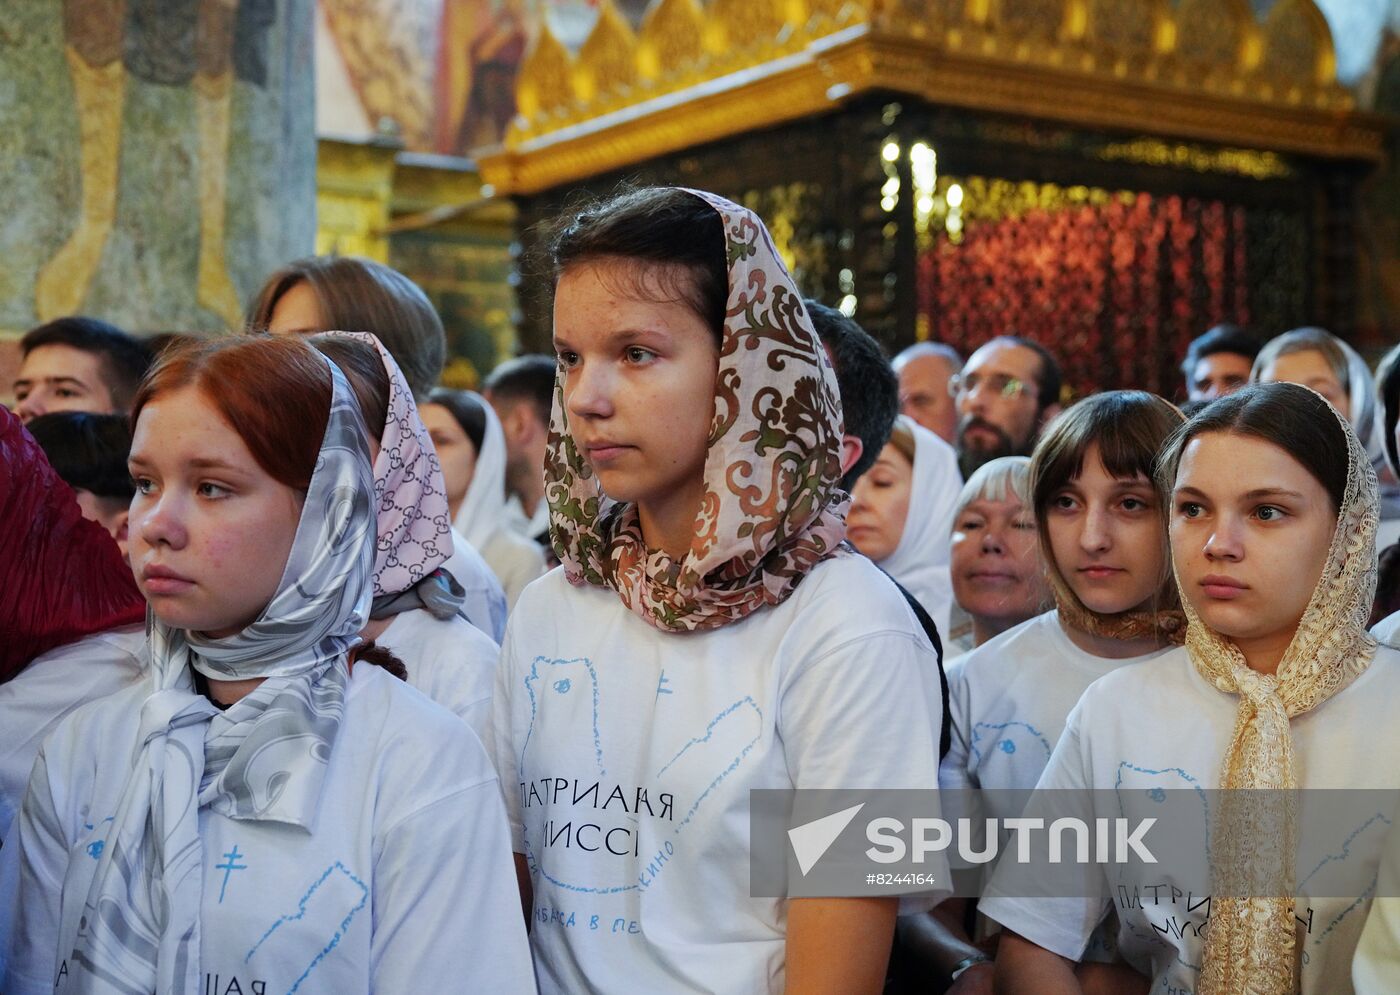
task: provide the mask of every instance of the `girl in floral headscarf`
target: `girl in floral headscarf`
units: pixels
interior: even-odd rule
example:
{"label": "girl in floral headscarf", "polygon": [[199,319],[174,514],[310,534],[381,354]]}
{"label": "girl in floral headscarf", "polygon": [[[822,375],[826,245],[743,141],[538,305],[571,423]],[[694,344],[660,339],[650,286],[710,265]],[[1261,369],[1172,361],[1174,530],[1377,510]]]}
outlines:
{"label": "girl in floral headscarf", "polygon": [[428,432],[397,363],[377,338],[366,333],[330,332],[312,336],[308,341],[342,369],[355,393],[369,433],[374,476],[377,537],[374,573],[374,599],[362,637],[404,662],[407,682],[463,719],[484,737],[500,647],[465,617],[463,589],[444,568],[454,549],[444,477]]}
{"label": "girl in floral headscarf", "polygon": [[136,484],[129,529],[131,566],[150,607],[147,671],[138,683],[70,714],[43,744],[4,855],[0,932],[10,948],[0,960],[0,987],[9,995],[36,993],[362,992],[479,991],[522,993],[534,990],[495,777],[478,739],[456,718],[356,653],[373,595],[376,529],[365,426],[342,371],[301,341],[233,339],[166,353],[135,397],[131,468]]}
{"label": "girl in floral headscarf", "polygon": [[1123,867],[1080,866],[1072,891],[1024,899],[1008,862],[1000,864],[980,909],[1005,927],[997,961],[998,992],[1075,992],[1072,966],[1109,907],[1117,908],[1119,954],[1159,991],[1177,990],[1209,995],[1343,995],[1350,992],[1352,959],[1371,898],[1389,811],[1376,812],[1375,795],[1325,789],[1400,788],[1400,771],[1386,759],[1400,754],[1394,702],[1400,698],[1400,652],[1376,645],[1365,629],[1376,580],[1377,482],[1362,444],[1343,417],[1318,394],[1297,384],[1253,385],[1211,404],[1174,433],[1162,452],[1159,479],[1166,496],[1172,558],[1187,625],[1185,644],[1145,666],[1118,670],[1090,686],[1075,709],[1038,786],[1048,799],[1097,817],[1162,818],[1169,827],[1148,842],[1158,860],[1137,883]]}
{"label": "girl in floral headscarf", "polygon": [[750,897],[749,791],[768,788],[935,788],[940,706],[935,654],[898,591],[872,564],[843,547],[846,496],[838,490],[842,425],[835,377],[798,294],[757,216],[712,194],[645,188],[580,211],[560,223],[552,244],[556,273],[554,340],[560,367],[546,471],[552,540],[562,566],[525,590],[509,623],[493,709],[494,753],[507,795],[542,991],[775,992],[820,982],[835,991],[874,992],[881,989],[899,893],[928,890],[908,884],[877,898],[779,900]]}

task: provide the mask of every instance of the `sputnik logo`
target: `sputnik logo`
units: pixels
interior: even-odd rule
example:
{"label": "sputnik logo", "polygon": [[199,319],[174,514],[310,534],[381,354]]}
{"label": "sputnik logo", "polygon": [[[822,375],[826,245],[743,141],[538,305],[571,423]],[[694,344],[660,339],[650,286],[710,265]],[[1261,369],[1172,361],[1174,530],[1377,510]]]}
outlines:
{"label": "sputnik logo", "polygon": [[825,853],[866,804],[861,803],[851,807],[788,830],[788,835],[801,872],[804,877]]}

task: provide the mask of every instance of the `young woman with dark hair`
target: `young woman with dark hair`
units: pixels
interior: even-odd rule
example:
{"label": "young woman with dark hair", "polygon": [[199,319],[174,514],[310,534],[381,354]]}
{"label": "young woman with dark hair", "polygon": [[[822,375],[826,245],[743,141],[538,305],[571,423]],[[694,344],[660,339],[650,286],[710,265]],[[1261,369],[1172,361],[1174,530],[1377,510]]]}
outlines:
{"label": "young woman with dark hair", "polygon": [[129,418],[124,414],[101,415],[87,412],[67,411],[37,416],[25,427],[42,448],[50,464],[73,490],[84,516],[107,529],[125,556],[126,551],[128,510],[134,491],[126,465],[131,439]]}
{"label": "young woman with dark hair", "polygon": [[45,742],[35,763],[23,807],[4,849],[0,934],[10,941],[2,987],[9,995],[75,991],[289,991],[305,986],[332,991],[533,991],[526,941],[519,922],[498,783],[479,741],[461,721],[361,655],[359,636],[371,608],[375,553],[374,493],[364,424],[344,375],[328,360],[297,340],[235,339],[167,353],[138,391],[133,413],[131,557],[138,584],[151,606],[147,671],[135,685],[72,713]]}
{"label": "young woman with dark hair", "polygon": [[[1137,670],[1160,657],[1184,629],[1170,575],[1164,533],[1165,514],[1152,477],[1160,447],[1182,420],[1179,411],[1159,397],[1140,391],[1114,391],[1085,398],[1058,416],[1044,431],[1030,460],[1030,495],[1045,573],[1056,607],[1006,631],[956,660],[948,671],[953,728],[952,747],[940,766],[940,787],[948,793],[947,808],[981,826],[986,817],[1017,817],[1023,797],[1038,781],[1070,713],[1088,686],[1108,673]],[[996,949],[983,924],[971,936],[964,932],[965,902],[951,899],[921,923],[929,961],[959,973],[960,966],[990,977],[991,965],[976,966],[980,952]],[[984,940],[981,950],[968,944],[974,939]],[[1093,959],[1109,959],[1101,949]]]}
{"label": "young woman with dark hair", "polygon": [[[445,356],[445,335],[439,316],[424,292],[403,274],[372,260],[350,257],[322,256],[296,260],[270,275],[249,308],[245,330],[250,333],[269,332],[277,336],[306,335],[332,331],[371,333],[382,343],[398,365],[415,400],[425,397],[440,376]],[[507,613],[506,599],[497,579],[475,548],[458,534],[453,536],[453,552],[445,568],[463,588],[467,616],[498,644],[502,637]]]}
{"label": "young woman with dark hair", "polygon": [[492,405],[475,392],[435,388],[419,410],[443,467],[450,513],[454,528],[475,547],[503,585],[509,607],[513,608],[525,586],[543,575],[546,569],[545,555],[539,544],[519,534],[509,523],[506,489],[506,442],[501,423]]}
{"label": "young woman with dark hair", "polygon": [[845,545],[841,407],[831,364],[759,218],[711,193],[645,188],[571,213],[553,233],[555,343],[560,369],[545,474],[552,538],[563,565],[526,589],[510,619],[494,707],[494,755],[505,786],[542,991],[880,992],[901,892],[909,910],[929,907],[926,885],[894,885],[885,898],[750,898],[749,791],[760,788],[911,788],[935,794],[941,706],[934,650],[894,584]]}
{"label": "young woman with dark hair", "polygon": [[1400,753],[1400,732],[1391,715],[1400,689],[1400,653],[1377,645],[1364,628],[1375,584],[1376,481],[1366,454],[1347,421],[1317,393],[1292,383],[1251,385],[1212,404],[1172,434],[1161,455],[1159,481],[1167,496],[1172,559],[1187,621],[1186,644],[1145,666],[1115,671],[1088,688],[1075,709],[1037,787],[1088,815],[1137,819],[1164,814],[1171,796],[1195,806],[1199,838],[1158,838],[1170,850],[1148,871],[1158,899],[1136,895],[1114,866],[1075,865],[1072,897],[1025,897],[1006,862],[999,866],[981,910],[1004,927],[997,963],[998,992],[1043,994],[1078,991],[1073,970],[1094,930],[1116,909],[1118,953],[1159,991],[1320,995],[1351,992],[1351,962],[1371,895],[1383,836],[1381,820],[1343,818],[1345,792],[1296,789],[1400,788],[1396,767],[1375,760]]}

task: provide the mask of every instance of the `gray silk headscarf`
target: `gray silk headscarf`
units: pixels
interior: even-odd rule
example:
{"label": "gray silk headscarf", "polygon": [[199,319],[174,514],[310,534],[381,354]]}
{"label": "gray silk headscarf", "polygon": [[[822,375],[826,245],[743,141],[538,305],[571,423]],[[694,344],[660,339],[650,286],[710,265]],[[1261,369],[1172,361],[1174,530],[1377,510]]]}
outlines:
{"label": "gray silk headscarf", "polygon": [[[70,957],[67,990],[112,995],[183,995],[200,991],[202,851],[197,816],[202,806],[237,820],[276,821],[311,831],[328,763],[343,715],[348,676],[345,660],[367,618],[371,601],[376,530],[372,504],[373,484],[363,419],[343,373],[327,359],[334,387],[328,423],[288,560],[275,594],[258,619],[236,635],[215,640],[148,619],[149,653],[155,688],[143,704],[131,770],[87,895],[83,918]],[[227,680],[266,679],[255,690],[222,713],[194,689],[191,668],[210,679]]]}

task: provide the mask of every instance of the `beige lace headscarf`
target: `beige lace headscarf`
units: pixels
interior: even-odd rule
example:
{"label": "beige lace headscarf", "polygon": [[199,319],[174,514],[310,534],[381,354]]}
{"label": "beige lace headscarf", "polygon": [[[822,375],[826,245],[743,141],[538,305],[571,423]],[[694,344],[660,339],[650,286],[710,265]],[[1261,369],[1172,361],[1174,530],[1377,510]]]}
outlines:
{"label": "beige lace headscarf", "polygon": [[1365,628],[1375,592],[1377,564],[1375,541],[1378,519],[1378,488],[1370,462],[1350,426],[1336,415],[1350,453],[1347,484],[1325,566],[1294,637],[1274,676],[1251,671],[1236,645],[1205,625],[1183,596],[1188,628],[1185,646],[1198,672],[1219,690],[1238,696],[1236,723],[1221,769],[1220,786],[1225,792],[1212,832],[1211,859],[1215,889],[1198,992],[1202,995],[1291,995],[1296,991],[1294,910],[1296,818],[1290,791],[1296,787],[1289,720],[1316,707],[1349,685],[1370,665],[1377,645]]}

